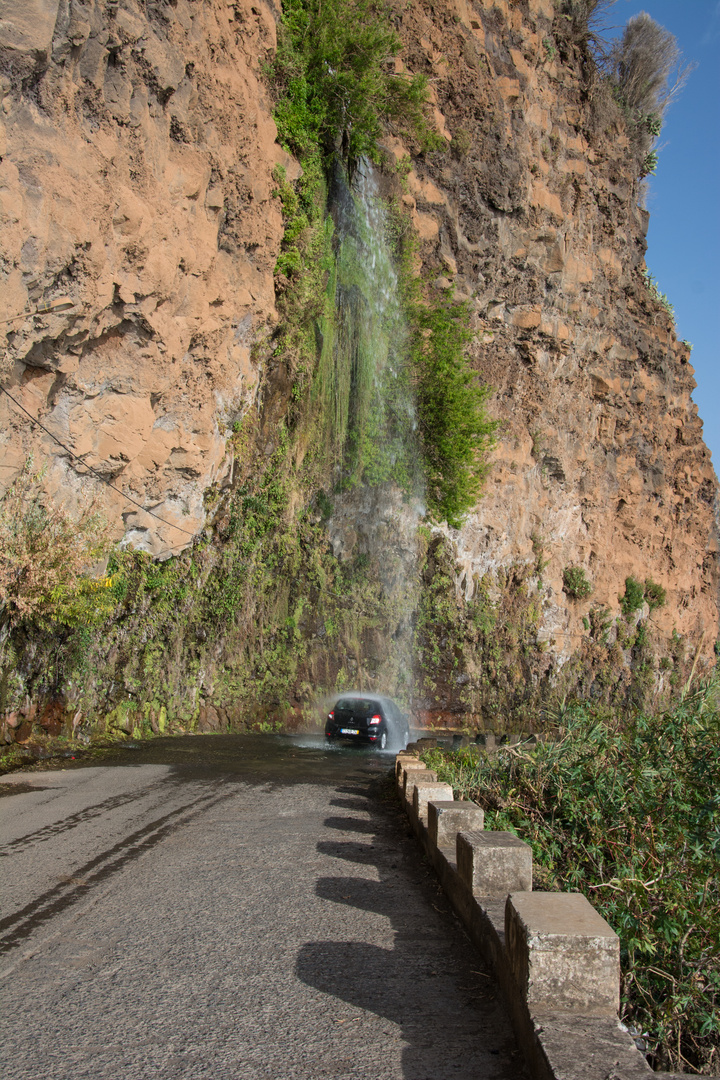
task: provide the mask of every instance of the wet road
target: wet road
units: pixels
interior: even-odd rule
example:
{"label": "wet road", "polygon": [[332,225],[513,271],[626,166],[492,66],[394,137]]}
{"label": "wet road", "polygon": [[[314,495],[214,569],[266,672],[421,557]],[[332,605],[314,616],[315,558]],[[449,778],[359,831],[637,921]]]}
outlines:
{"label": "wet road", "polygon": [[3,1077],[34,1078],[272,1080],[343,1078],[371,1080],[519,1080],[526,1075],[491,980],[425,865],[396,802],[388,774],[393,758],[353,748],[326,750],[318,741],[267,736],[203,736],[151,742],[135,751],[125,750],[107,765],[4,777],[0,802],[0,870],[2,885],[0,984],[3,1002]]}

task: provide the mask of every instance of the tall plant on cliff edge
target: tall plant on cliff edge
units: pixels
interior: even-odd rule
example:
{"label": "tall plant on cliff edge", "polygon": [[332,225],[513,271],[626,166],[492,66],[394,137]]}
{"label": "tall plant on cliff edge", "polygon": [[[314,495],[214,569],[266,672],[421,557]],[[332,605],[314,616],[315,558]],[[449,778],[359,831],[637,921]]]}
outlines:
{"label": "tall plant on cliff edge", "polygon": [[638,158],[641,177],[654,173],[657,163],[657,153],[653,148],[660,133],[665,112],[672,100],[681,90],[694,65],[685,63],[674,35],[643,11],[628,21],[621,38],[613,42],[604,63],[607,76],[628,121],[634,150]]}

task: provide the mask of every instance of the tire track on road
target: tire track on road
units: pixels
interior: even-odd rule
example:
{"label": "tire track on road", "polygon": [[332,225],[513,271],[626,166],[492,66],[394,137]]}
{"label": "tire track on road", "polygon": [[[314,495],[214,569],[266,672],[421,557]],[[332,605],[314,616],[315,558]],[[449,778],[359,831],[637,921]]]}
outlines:
{"label": "tire track on road", "polygon": [[0,954],[7,953],[25,939],[37,928],[88,895],[89,889],[105,881],[120,870],[128,863],[153,847],[175,830],[185,825],[200,813],[229,798],[235,793],[231,790],[218,793],[216,783],[211,793],[206,793],[145,825],[75,870],[72,878],[45,892],[17,912],[0,920]]}
{"label": "tire track on road", "polygon": [[61,820],[42,827],[35,831],[10,841],[0,849],[0,858],[19,854],[28,848],[71,830],[99,816],[132,802],[138,802],[147,792],[131,791],[109,797],[101,802],[87,807]]}

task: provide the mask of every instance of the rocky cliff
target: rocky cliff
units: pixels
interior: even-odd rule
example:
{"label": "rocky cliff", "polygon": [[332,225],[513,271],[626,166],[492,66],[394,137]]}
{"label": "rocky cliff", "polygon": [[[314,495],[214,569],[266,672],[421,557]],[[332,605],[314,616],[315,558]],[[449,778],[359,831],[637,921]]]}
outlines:
{"label": "rocky cliff", "polygon": [[[458,294],[471,297],[478,332],[474,352],[477,368],[496,389],[495,408],[502,431],[486,496],[460,533],[454,536],[468,598],[477,579],[517,560],[532,562],[540,545],[546,560],[541,636],[563,660],[577,650],[591,606],[603,605],[615,613],[628,576],[656,581],[667,590],[668,604],[653,611],[650,619],[660,632],[684,634],[710,658],[717,635],[718,572],[715,509],[717,483],[692,395],[695,384],[688,345],[676,338],[671,317],[648,289],[644,273],[648,214],[642,207],[642,189],[623,118],[604,104],[596,86],[588,85],[588,52],[567,33],[570,20],[553,1],[457,3],[403,12],[406,65],[432,73],[441,130],[454,137],[449,155],[413,164],[407,197],[423,244],[423,258],[441,290],[452,282]],[[563,593],[563,568],[581,566],[593,585],[592,597],[580,602]]]}
{"label": "rocky cliff", "polygon": [[[550,0],[443,0],[398,6],[394,19],[403,44],[395,68],[429,75],[433,120],[448,149],[426,152],[389,129],[384,140],[388,183],[413,219],[421,267],[437,291],[468,299],[473,314],[473,366],[495,390],[491,408],[501,424],[484,497],[459,531],[435,526],[423,575],[428,591],[442,563],[452,580],[455,624],[467,605],[493,604],[509,635],[503,657],[515,683],[552,685],[559,672],[587,668],[586,690],[609,663],[619,684],[626,682],[648,633],[658,654],[649,664],[658,689],[697,654],[711,660],[718,627],[717,484],[695,406],[689,352],[643,277],[647,214],[641,207],[638,170],[621,112],[603,105],[585,43],[572,35],[572,20]],[[281,163],[291,183],[301,168],[278,144],[264,72],[275,48],[279,10],[259,1],[7,0],[0,9],[2,115],[0,317],[7,319],[65,295],[75,306],[59,314],[28,316],[5,325],[3,385],[63,446],[30,422],[5,395],[0,400],[3,484],[7,485],[29,456],[47,464],[46,489],[72,509],[89,496],[102,506],[119,540],[153,554],[182,550],[209,525],[207,491],[236,485],[231,427],[263,399],[278,426],[292,391],[267,361],[266,341],[279,329],[274,277],[284,226],[272,172]],[[445,659],[417,700],[428,709],[482,712],[489,659],[463,632],[463,647],[445,637]],[[643,600],[625,629],[614,624],[629,576],[666,590],[664,606]],[[593,593],[573,597],[566,571],[582,571]],[[329,685],[346,662],[344,656],[322,669]],[[212,679],[193,703],[213,700]],[[87,464],[113,483],[114,490],[87,473]],[[312,666],[292,676],[306,683],[317,670]]]}
{"label": "rocky cliff", "polygon": [[[184,546],[204,525],[203,492],[227,470],[223,431],[255,398],[259,376],[250,351],[275,320],[273,272],[283,228],[278,204],[272,197],[271,171],[277,162],[293,165],[279,146],[260,70],[275,48],[276,14],[266,5],[214,3],[115,3],[20,0],[2,6],[3,80],[3,151],[0,169],[2,287],[0,317],[7,318],[65,294],[75,303],[68,313],[14,322],[7,327],[2,374],[24,407],[75,453],[76,459],[31,425],[5,397],[0,404],[5,484],[30,453],[48,462],[47,483],[53,494],[71,501],[92,489],[121,536],[151,552]],[[96,481],[86,481],[85,462],[171,524],[165,526]]]}

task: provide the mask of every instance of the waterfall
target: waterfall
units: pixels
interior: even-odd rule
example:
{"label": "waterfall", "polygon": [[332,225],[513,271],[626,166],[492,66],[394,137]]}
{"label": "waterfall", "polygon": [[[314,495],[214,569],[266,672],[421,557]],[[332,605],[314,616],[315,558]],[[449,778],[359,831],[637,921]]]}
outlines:
{"label": "waterfall", "polygon": [[357,677],[363,686],[396,695],[407,702],[412,694],[412,617],[418,598],[418,525],[425,512],[422,466],[409,360],[409,344],[390,234],[391,220],[381,195],[377,174],[369,162],[361,159],[350,183],[338,164],[329,202],[335,225],[335,334],[324,339],[325,365],[332,368],[333,399],[331,413],[335,427],[335,443],[340,449],[337,489],[329,531],[335,554],[343,560],[368,559],[382,586],[382,630],[375,635],[375,657],[359,658]]}

